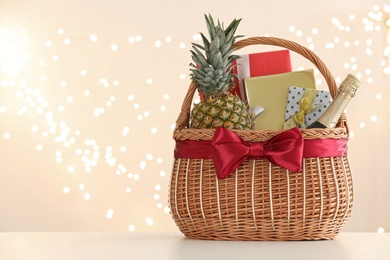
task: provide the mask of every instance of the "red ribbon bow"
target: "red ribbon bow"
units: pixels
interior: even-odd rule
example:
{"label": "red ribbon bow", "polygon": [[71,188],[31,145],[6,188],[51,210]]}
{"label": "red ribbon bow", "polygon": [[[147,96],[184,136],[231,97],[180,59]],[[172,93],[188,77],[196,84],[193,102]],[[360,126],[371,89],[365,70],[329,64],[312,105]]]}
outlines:
{"label": "red ribbon bow", "polygon": [[281,133],[264,142],[247,142],[233,132],[225,128],[219,127],[215,131],[211,145],[211,152],[214,162],[218,179],[222,179],[227,177],[236,169],[241,165],[243,161],[249,158],[254,158],[265,157],[274,164],[294,172],[300,172],[302,164],[303,150],[304,141],[301,134],[300,130],[296,127]]}

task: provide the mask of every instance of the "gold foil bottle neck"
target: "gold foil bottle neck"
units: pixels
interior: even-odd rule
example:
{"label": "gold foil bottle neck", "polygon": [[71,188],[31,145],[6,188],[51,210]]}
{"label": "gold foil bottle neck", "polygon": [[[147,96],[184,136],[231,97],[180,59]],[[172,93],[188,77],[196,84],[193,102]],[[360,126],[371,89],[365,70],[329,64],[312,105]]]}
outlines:
{"label": "gold foil bottle neck", "polygon": [[340,84],[339,91],[350,96],[350,97],[354,97],[358,88],[360,87],[361,83],[359,79],[354,75],[350,74],[348,74],[344,81]]}
{"label": "gold foil bottle neck", "polygon": [[317,121],[313,123],[306,128],[332,128],[336,127],[340,117],[349,102],[356,93],[357,89],[359,88],[361,83],[357,77],[351,74],[350,73],[340,85],[339,92],[327,109],[324,112],[317,120]]}

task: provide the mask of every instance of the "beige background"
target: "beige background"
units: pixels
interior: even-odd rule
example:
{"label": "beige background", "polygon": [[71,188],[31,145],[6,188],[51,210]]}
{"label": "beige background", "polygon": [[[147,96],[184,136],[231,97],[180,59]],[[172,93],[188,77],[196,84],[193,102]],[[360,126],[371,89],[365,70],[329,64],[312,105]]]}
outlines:
{"label": "beige background", "polygon": [[[298,1],[219,1],[166,1],[148,0],[144,1],[102,0],[96,1],[0,0],[0,231],[97,231],[101,230],[122,231],[168,231],[177,230],[169,214],[167,193],[173,153],[172,130],[189,83],[190,45],[198,31],[206,32],[203,14],[209,13],[227,23],[234,18],[244,18],[237,33],[248,36],[270,35],[293,40],[310,48],[322,58],[339,83],[349,72],[358,75],[363,83],[356,97],[347,109],[347,115],[352,137],[349,144],[349,157],[355,182],[355,205],[352,218],[345,229],[351,231],[377,231],[381,226],[386,231],[390,230],[389,147],[389,97],[390,77],[386,72],[386,36],[385,17],[380,15],[386,1],[352,0]],[[294,69],[314,67],[301,57],[292,54]],[[257,46],[241,52],[265,51],[273,48]],[[323,78],[317,74],[317,86],[326,90]]]}

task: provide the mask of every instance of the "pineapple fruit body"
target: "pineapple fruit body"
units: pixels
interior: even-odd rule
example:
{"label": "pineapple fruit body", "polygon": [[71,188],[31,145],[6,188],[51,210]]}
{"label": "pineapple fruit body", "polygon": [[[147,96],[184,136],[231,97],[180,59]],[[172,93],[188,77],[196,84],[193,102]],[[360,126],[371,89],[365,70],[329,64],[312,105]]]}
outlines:
{"label": "pineapple fruit body", "polygon": [[199,129],[208,128],[215,128],[219,126],[230,129],[241,130],[248,130],[253,129],[253,125],[250,114],[245,103],[237,96],[227,93],[228,94],[206,96],[200,103],[195,104],[191,112],[191,123],[190,127]]}

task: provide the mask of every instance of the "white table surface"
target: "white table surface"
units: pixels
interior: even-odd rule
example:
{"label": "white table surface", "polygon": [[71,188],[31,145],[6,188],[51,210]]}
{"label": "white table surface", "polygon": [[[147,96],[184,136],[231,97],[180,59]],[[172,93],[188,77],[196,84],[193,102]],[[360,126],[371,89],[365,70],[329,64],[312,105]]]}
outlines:
{"label": "white table surface", "polygon": [[169,260],[186,259],[207,260],[205,259],[222,260],[236,259],[240,260],[257,259],[280,259],[287,260],[300,259],[353,260],[366,259],[364,260],[390,259],[390,233],[379,234],[375,233],[341,233],[332,241],[305,241],[291,242],[251,241],[247,242],[239,241],[207,241],[186,239],[179,233],[172,233],[88,232],[35,232],[27,233],[23,232],[11,233],[5,232],[0,234],[0,260],[17,259],[37,259],[41,260],[50,259],[130,259],[134,260],[143,259]]}

